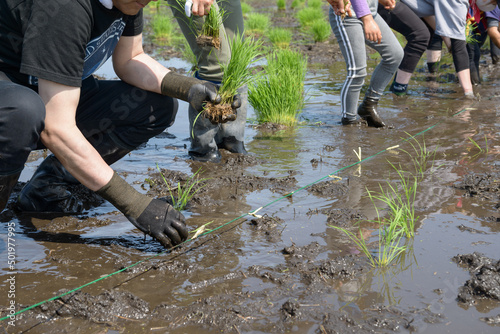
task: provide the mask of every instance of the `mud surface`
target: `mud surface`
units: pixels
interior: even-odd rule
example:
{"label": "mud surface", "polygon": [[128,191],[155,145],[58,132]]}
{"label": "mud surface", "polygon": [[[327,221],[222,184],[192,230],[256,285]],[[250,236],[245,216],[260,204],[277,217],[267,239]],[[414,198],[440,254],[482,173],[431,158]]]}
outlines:
{"label": "mud surface", "polygon": [[[422,61],[410,85],[410,96],[399,98],[387,93],[380,102],[380,111],[389,128],[341,127],[339,95],[346,68],[333,35],[326,43],[312,43],[299,27],[293,10],[277,11],[273,3],[252,1],[255,11],[271,13],[273,25],[294,28],[293,46],[309,57],[309,70],[306,80],[308,97],[297,129],[255,124],[250,108],[245,137],[248,155],[231,154],[223,149],[221,164],[191,162],[186,151],[189,145],[187,105],[181,103],[175,125],[116,163],[113,168],[140,192],[172,202],[177,184],[186,185],[196,172],[201,183],[184,211],[192,240],[175,249],[165,251],[160,244],[136,230],[114,207],[80,185],[70,188],[85,204],[85,213],[73,216],[33,216],[15,210],[15,196],[48,152],[33,152],[5,211],[0,214],[1,227],[0,316],[52,299],[0,323],[1,333],[285,333],[498,333],[500,322],[500,265],[498,239],[500,235],[500,198],[499,73],[486,52],[481,63],[482,85],[474,88],[481,98],[474,101],[463,100],[449,61],[443,61],[440,74],[430,77]],[[377,226],[372,220],[387,215],[387,207],[369,200],[367,190],[378,191],[390,184],[399,189],[400,180],[389,161],[409,172],[415,170],[411,157],[420,155],[409,135],[414,135],[433,154],[420,177],[414,205],[417,217],[414,238],[403,240],[407,249],[388,268],[373,268],[365,255],[335,225],[364,237],[374,255],[378,248]],[[157,48],[150,42],[147,51],[161,56],[179,72],[188,72],[190,65],[180,60],[180,50],[170,47]],[[9,249],[8,224],[15,226],[15,249]],[[7,259],[14,250],[16,259],[14,267],[8,268]],[[378,61],[375,57],[369,63],[368,73],[372,72]],[[195,229],[204,226],[204,232],[195,238]],[[102,76],[113,77],[104,67]]]}

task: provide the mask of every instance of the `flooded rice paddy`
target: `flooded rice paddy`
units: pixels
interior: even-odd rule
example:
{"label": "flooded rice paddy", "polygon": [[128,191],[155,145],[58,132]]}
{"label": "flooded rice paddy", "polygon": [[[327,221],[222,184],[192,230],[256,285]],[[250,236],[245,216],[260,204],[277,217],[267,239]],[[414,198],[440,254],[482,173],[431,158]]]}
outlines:
{"label": "flooded rice paddy", "polygon": [[[308,98],[301,116],[302,124],[294,129],[273,132],[254,126],[250,109],[245,140],[249,156],[243,157],[224,152],[222,164],[199,164],[188,159],[188,135],[187,104],[181,103],[175,125],[112,166],[141,192],[156,196],[167,196],[155,165],[181,179],[202,168],[201,176],[210,180],[184,213],[190,230],[212,221],[208,228],[220,228],[165,254],[160,245],[136,229],[107,202],[74,217],[32,217],[9,209],[0,214],[0,297],[1,316],[9,315],[10,300],[14,300],[17,311],[97,280],[80,290],[17,315],[14,328],[7,319],[0,322],[0,330],[9,333],[221,333],[387,333],[498,333],[500,324],[500,135],[500,80],[498,68],[482,63],[483,83],[474,89],[481,97],[475,101],[463,100],[460,87],[452,80],[429,80],[426,72],[417,73],[410,86],[410,96],[400,98],[388,93],[380,101],[380,112],[389,128],[345,127],[340,125],[339,91],[345,75],[345,64],[341,60],[330,65],[311,64],[306,83]],[[377,232],[375,224],[365,223],[378,215],[366,192],[389,184],[398,185],[398,175],[387,162],[398,163],[408,172],[414,167],[409,156],[400,149],[413,152],[405,138],[414,135],[436,158],[420,180],[414,204],[417,218],[415,238],[407,240],[407,250],[390,267],[373,269],[367,259],[344,234],[330,226],[335,225],[357,232],[361,220],[365,239],[376,249]],[[8,268],[7,224],[15,225],[15,271]],[[47,152],[34,152],[19,181],[26,182]],[[177,69],[188,70],[188,64],[173,58],[165,63]],[[485,279],[479,272],[488,274],[489,286],[482,290],[476,283]],[[15,276],[15,299],[9,298],[11,276]],[[112,79],[110,67],[103,67],[100,74]],[[380,215],[386,214],[383,205],[379,203]],[[361,152],[362,164],[354,151]],[[262,207],[254,216],[249,214]]]}

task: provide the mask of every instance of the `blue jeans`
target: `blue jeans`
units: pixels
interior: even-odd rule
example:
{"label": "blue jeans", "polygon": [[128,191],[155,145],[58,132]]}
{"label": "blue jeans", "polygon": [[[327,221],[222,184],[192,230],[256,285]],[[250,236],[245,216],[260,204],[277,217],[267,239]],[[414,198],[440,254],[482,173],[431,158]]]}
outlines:
{"label": "blue jeans", "polygon": [[377,13],[378,2],[373,0],[368,1],[373,16],[382,33],[382,40],[380,44],[365,40],[365,36],[362,21],[354,17],[346,17],[343,21],[340,16],[335,15],[332,8],[330,8],[329,16],[332,29],[336,37],[346,63],[347,75],[341,90],[341,112],[343,118],[353,119],[357,117],[357,108],[360,92],[367,74],[367,57],[365,44],[374,49],[381,55],[382,59],[373,72],[366,95],[378,100],[391,80],[402,60],[404,55],[403,50],[399,42],[387,24]]}

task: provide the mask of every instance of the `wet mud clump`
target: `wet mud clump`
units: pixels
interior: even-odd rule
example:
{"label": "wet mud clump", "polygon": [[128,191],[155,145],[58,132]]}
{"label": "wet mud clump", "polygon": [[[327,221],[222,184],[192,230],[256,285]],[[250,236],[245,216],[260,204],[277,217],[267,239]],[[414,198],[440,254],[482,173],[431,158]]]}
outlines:
{"label": "wet mud clump", "polygon": [[250,220],[249,224],[253,229],[257,233],[255,234],[263,235],[267,241],[272,242],[276,242],[281,240],[281,235],[283,230],[286,226],[283,219],[265,214],[259,218],[255,218]]}
{"label": "wet mud clump", "polygon": [[459,255],[453,257],[453,261],[469,270],[471,277],[459,290],[458,299],[459,302],[471,305],[475,304],[476,299],[492,299],[500,302],[500,260],[495,260],[487,257],[479,253],[475,252],[471,254]]}
{"label": "wet mud clump", "polygon": [[215,49],[219,49],[221,44],[221,43],[219,38],[215,38],[211,36],[205,35],[201,35],[196,38],[196,42],[201,48],[206,47],[214,47]]}
{"label": "wet mud clump", "polygon": [[[63,317],[72,316],[87,319],[94,322],[101,323],[107,323],[112,322],[118,318],[127,319],[143,319],[149,317],[150,311],[148,303],[127,291],[119,291],[111,290],[95,296],[82,292],[78,292],[64,296],[54,301],[44,304],[39,307],[40,311],[50,317],[56,316]],[[59,294],[67,291],[58,291]]]}
{"label": "wet mud clump", "polygon": [[475,197],[484,200],[495,201],[497,202],[496,209],[500,208],[500,173],[496,173],[480,174],[473,173],[466,175],[462,181],[456,183],[454,187],[465,191],[464,197]]}

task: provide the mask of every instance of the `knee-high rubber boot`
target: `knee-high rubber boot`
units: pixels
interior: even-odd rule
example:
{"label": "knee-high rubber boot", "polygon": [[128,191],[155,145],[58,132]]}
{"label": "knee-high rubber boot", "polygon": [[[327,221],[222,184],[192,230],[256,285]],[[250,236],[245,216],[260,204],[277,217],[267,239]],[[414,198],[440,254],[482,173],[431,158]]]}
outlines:
{"label": "knee-high rubber boot", "polygon": [[248,101],[248,87],[244,86],[238,90],[241,100],[241,106],[236,111],[237,117],[234,121],[221,124],[219,131],[217,132],[216,139],[217,145],[219,149],[225,149],[233,153],[247,154],[244,144],[244,133],[246,124]]}
{"label": "knee-high rubber boot", "polygon": [[83,206],[67,189],[70,184],[78,184],[78,182],[62,165],[54,155],[49,155],[40,165],[37,169],[29,182],[22,189],[18,197],[17,206],[21,211],[30,212],[47,212],[70,213],[77,213],[83,211]]}
{"label": "knee-high rubber boot", "polygon": [[191,145],[188,153],[192,160],[207,162],[212,162],[217,163],[221,161],[221,156],[216,143],[215,138],[216,135],[219,130],[219,124],[213,124],[206,118],[201,115],[193,108],[189,105],[188,115],[189,113],[190,129],[190,134]]}
{"label": "knee-high rubber boot", "polygon": [[20,175],[20,173],[14,173],[16,174],[6,175],[0,175],[0,213],[4,209],[7,203],[12,190],[16,184],[18,179]]}
{"label": "knee-high rubber boot", "polygon": [[372,97],[366,96],[363,101],[358,108],[358,112],[359,116],[367,122],[368,126],[375,127],[384,127],[385,124],[377,112],[377,108],[378,100]]}
{"label": "knee-high rubber boot", "polygon": [[[79,213],[83,211],[83,204],[67,190],[70,185],[76,185],[80,183],[68,172],[54,155],[49,155],[37,169],[29,182],[24,187],[21,191],[18,197],[17,206],[20,210],[28,212],[43,212],[47,213],[51,212],[71,214],[72,213]],[[115,144],[113,140],[106,134],[103,139],[95,146],[96,150],[100,153],[104,160],[110,165],[126,155],[131,150],[121,148]]]}

